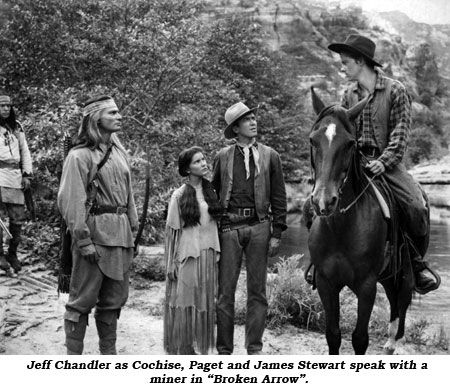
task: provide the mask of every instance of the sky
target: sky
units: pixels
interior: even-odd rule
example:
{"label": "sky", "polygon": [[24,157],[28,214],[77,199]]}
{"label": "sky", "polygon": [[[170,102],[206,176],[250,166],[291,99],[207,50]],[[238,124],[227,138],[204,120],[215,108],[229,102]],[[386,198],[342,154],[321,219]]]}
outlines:
{"label": "sky", "polygon": [[[415,21],[431,24],[450,24],[450,0],[340,0],[341,5],[344,6],[351,4],[358,4],[366,11],[372,11],[381,12],[397,10],[406,14]],[[326,2],[326,0],[318,0],[322,2]]]}

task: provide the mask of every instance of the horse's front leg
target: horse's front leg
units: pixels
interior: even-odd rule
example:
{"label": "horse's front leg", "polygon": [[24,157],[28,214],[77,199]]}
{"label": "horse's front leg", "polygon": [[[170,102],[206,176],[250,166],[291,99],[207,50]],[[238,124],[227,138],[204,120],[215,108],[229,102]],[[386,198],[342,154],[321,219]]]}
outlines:
{"label": "horse's front leg", "polygon": [[318,290],[325,313],[326,329],[326,337],[330,355],[338,355],[341,344],[341,333],[339,325],[340,313],[340,305],[339,296],[340,290],[337,286],[333,285],[326,279],[318,273],[316,281]]}
{"label": "horse's front leg", "polygon": [[399,319],[399,310],[398,303],[397,294],[393,278],[391,278],[382,282],[383,286],[390,305],[390,316],[388,334],[388,339],[383,347],[385,354],[390,355],[394,354],[396,347],[396,336],[398,331]]}
{"label": "horse's front leg", "polygon": [[388,336],[388,340],[384,346],[383,346],[385,353],[390,355],[395,353],[399,345],[402,345],[405,341],[404,334],[406,315],[407,311],[412,299],[413,282],[412,275],[402,278],[399,288],[392,277],[382,283],[389,301],[391,310]]}
{"label": "horse's front leg", "polygon": [[355,354],[362,355],[366,353],[369,343],[368,327],[375,300],[377,289],[377,281],[376,277],[370,277],[362,284],[357,292],[358,300],[358,314],[356,327],[352,335],[352,343]]}

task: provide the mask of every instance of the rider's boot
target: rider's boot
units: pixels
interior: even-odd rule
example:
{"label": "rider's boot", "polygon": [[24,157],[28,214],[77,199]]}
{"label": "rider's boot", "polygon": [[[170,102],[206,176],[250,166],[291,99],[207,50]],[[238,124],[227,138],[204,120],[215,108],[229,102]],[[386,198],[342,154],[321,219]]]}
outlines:
{"label": "rider's boot", "polygon": [[417,257],[412,258],[412,265],[415,278],[416,290],[420,293],[424,294],[430,291],[435,289],[436,285],[436,280],[424,274],[427,269],[428,263],[419,256],[415,256]]}
{"label": "rider's boot", "polygon": [[[440,279],[436,272],[431,270],[428,263],[423,258],[427,250],[429,243],[429,233],[421,237],[419,236],[413,236],[413,246],[410,252],[411,256],[412,268],[414,273],[415,279],[415,289],[418,293],[423,294],[427,293],[430,291],[437,289],[440,283]],[[434,278],[429,277],[425,273],[425,271],[429,271],[433,276]]]}

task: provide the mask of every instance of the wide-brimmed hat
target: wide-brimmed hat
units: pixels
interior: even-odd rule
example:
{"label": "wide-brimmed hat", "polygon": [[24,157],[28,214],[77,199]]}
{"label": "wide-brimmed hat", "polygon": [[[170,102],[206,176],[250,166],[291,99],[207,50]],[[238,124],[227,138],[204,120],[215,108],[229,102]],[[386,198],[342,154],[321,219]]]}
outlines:
{"label": "wide-brimmed hat", "polygon": [[258,111],[258,107],[251,108],[251,109],[247,107],[244,103],[238,102],[227,109],[225,116],[225,122],[228,124],[224,131],[224,135],[226,139],[231,139],[236,137],[236,133],[232,129],[235,122],[241,118],[249,113]]}
{"label": "wide-brimmed hat", "polygon": [[382,65],[374,59],[376,44],[370,39],[361,35],[357,34],[349,34],[344,43],[333,43],[328,46],[328,49],[337,53],[341,53],[343,51],[347,51],[359,54],[365,58],[371,63],[375,66],[382,67]]}

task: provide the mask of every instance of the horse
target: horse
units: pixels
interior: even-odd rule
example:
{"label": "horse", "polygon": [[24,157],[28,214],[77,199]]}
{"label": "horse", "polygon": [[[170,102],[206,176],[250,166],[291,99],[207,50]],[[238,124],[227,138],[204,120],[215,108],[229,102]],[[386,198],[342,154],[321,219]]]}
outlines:
{"label": "horse", "polygon": [[414,288],[414,277],[410,263],[405,261],[394,273],[390,266],[386,266],[388,236],[391,230],[376,193],[370,184],[371,179],[366,175],[360,161],[360,155],[356,139],[356,131],[352,123],[362,111],[366,103],[366,98],[348,110],[339,105],[326,106],[311,87],[314,112],[318,115],[309,135],[311,150],[311,166],[313,186],[310,200],[316,215],[310,228],[308,243],[311,261],[315,268],[315,283],[325,312],[326,336],[329,354],[339,354],[341,343],[341,333],[339,325],[340,307],[339,294],[344,287],[348,287],[357,297],[357,321],[352,336],[352,344],[355,354],[365,354],[369,344],[368,328],[377,292],[377,282],[383,284],[390,306],[389,338],[384,347],[385,354],[393,354],[398,342],[404,342],[406,312],[411,302]]}

